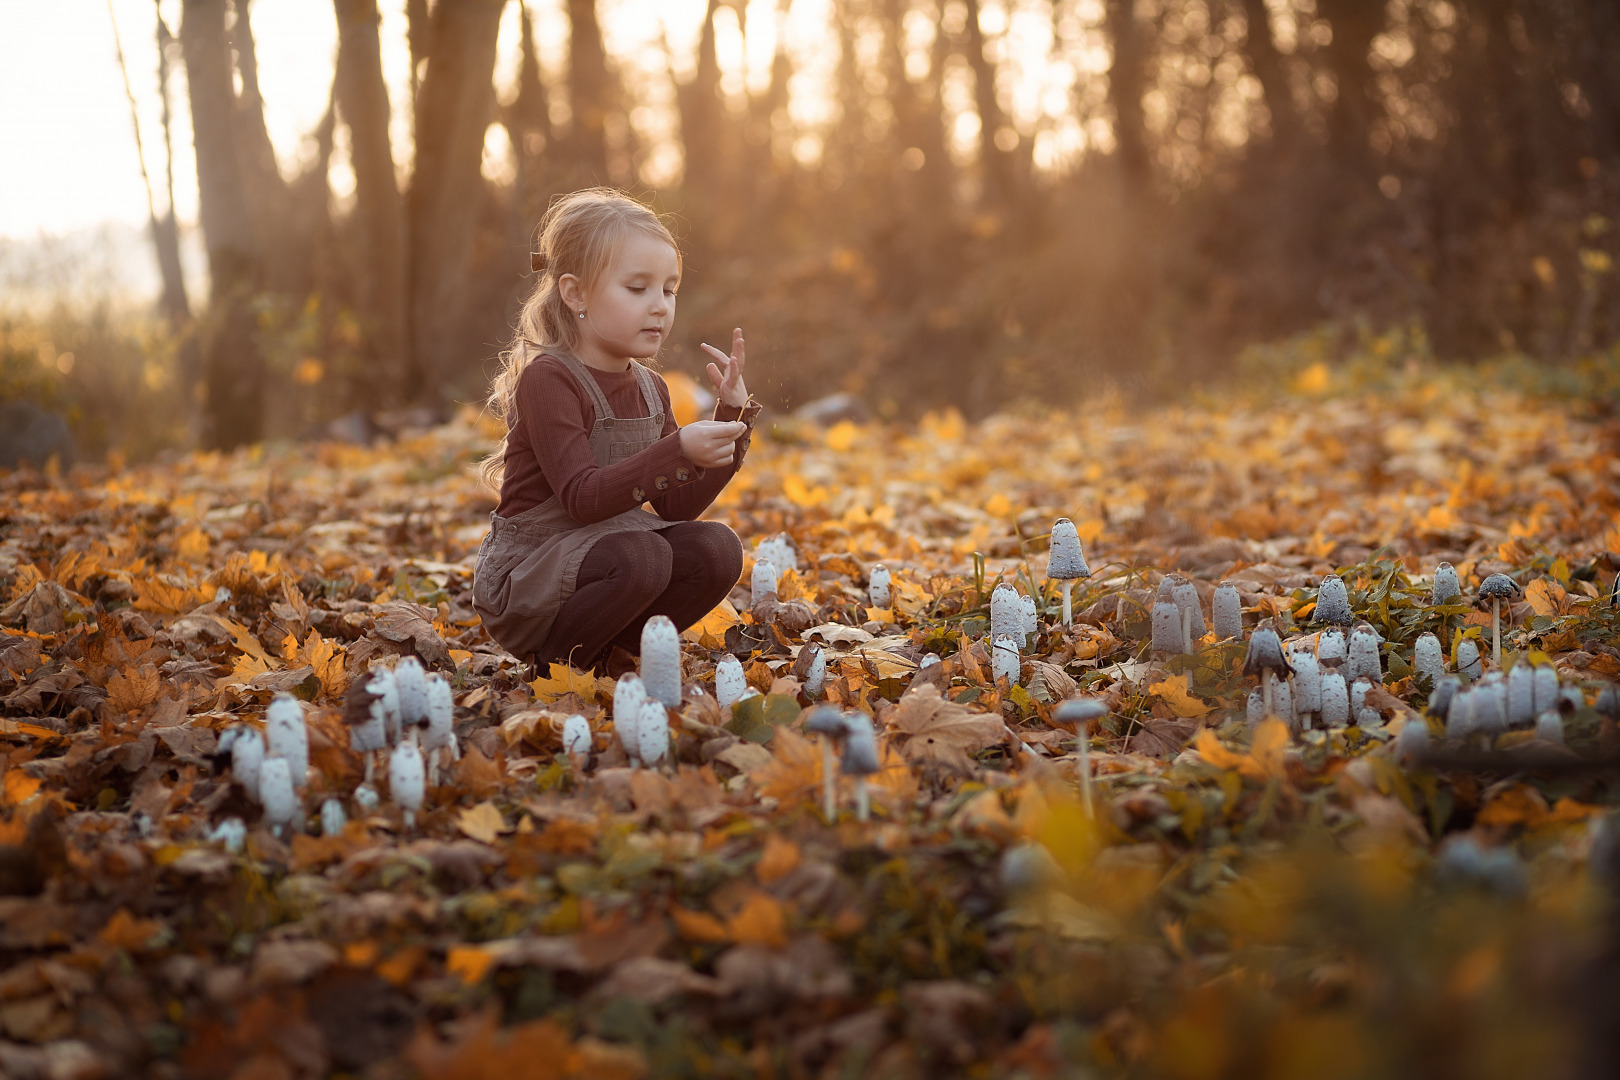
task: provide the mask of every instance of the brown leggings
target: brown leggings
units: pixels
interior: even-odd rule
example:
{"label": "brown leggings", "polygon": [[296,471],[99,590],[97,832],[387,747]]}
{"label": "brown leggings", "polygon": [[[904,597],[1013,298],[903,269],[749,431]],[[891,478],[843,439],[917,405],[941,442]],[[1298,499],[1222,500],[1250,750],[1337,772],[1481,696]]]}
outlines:
{"label": "brown leggings", "polygon": [[568,659],[577,669],[596,667],[615,644],[638,656],[643,625],[652,615],[667,615],[681,631],[696,623],[727,596],[742,574],[743,552],[740,540],[726,524],[712,521],[682,522],[658,531],[627,531],[608,534],[594,543],[578,571],[575,591],[563,605],[542,649],[534,657],[541,664]]}

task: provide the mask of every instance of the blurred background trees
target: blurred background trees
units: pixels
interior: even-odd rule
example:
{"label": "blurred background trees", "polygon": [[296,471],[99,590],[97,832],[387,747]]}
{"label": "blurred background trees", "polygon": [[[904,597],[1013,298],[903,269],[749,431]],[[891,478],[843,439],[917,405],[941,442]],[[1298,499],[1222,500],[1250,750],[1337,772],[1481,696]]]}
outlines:
{"label": "blurred background trees", "polygon": [[[524,290],[532,231],[552,195],[595,182],[625,186],[679,217],[688,264],[669,367],[699,370],[695,340],[746,325],[758,396],[785,408],[842,389],[889,416],[949,403],[977,414],[1022,398],[1076,404],[1101,380],[1144,391],[1222,373],[1245,346],[1318,327],[1399,326],[1446,358],[1519,350],[1550,362],[1609,345],[1620,332],[1620,293],[1612,269],[1620,172],[1620,4],[1596,0],[826,0],[837,57],[819,82],[800,70],[785,38],[794,0],[709,0],[694,57],[664,56],[672,130],[649,131],[653,92],[621,78],[626,60],[607,51],[596,0],[566,0],[566,64],[543,66],[530,0],[408,0],[413,147],[392,145],[375,0],[333,0],[340,38],[329,111],[313,138],[318,151],[295,178],[279,172],[264,127],[247,0],[185,0],[179,35],[192,119],[212,297],[185,333],[199,347],[205,445],[228,446],[362,409],[479,401]],[[716,36],[774,36],[770,78],[753,87],[723,78]],[[520,6],[521,60],[515,86],[496,88],[497,34],[508,5]],[[347,149],[356,191],[340,207],[328,187],[334,140]],[[492,177],[484,165],[493,130],[510,148],[510,169]],[[1034,64],[1069,76],[1046,80],[1032,109],[1023,75]],[[183,293],[165,302],[176,323],[192,318]]]}

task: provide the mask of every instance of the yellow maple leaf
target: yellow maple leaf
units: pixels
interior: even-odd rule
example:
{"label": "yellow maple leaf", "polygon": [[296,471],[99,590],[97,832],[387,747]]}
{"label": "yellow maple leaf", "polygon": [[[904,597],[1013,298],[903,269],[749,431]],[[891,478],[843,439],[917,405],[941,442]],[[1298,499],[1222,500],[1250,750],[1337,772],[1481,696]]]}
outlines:
{"label": "yellow maple leaf", "polygon": [[1525,598],[1536,615],[1553,618],[1569,613],[1568,595],[1565,589],[1551,578],[1538,578],[1527,585],[1525,589]]}
{"label": "yellow maple leaf", "polygon": [[108,705],[117,712],[127,712],[142,708],[156,701],[162,689],[161,675],[153,665],[147,664],[137,671],[115,674],[107,681]]}
{"label": "yellow maple leaf", "polygon": [[1212,711],[1213,706],[1194,696],[1187,689],[1184,681],[1177,679],[1168,679],[1149,686],[1149,692],[1160,697],[1177,716],[1188,718],[1202,718]]}
{"label": "yellow maple leaf", "polygon": [[568,693],[575,693],[588,703],[596,701],[597,682],[593,671],[583,673],[576,671],[566,664],[550,663],[549,668],[549,677],[539,677],[529,684],[537,699],[547,704]]}
{"label": "yellow maple leaf", "polygon": [[457,819],[457,826],[462,833],[479,842],[493,845],[499,835],[506,827],[504,817],[491,801],[485,801],[473,807],[462,810]]}
{"label": "yellow maple leaf", "polygon": [[687,629],[681,635],[683,639],[709,649],[723,648],[726,631],[741,621],[741,617],[729,600],[724,600],[698,622]]}

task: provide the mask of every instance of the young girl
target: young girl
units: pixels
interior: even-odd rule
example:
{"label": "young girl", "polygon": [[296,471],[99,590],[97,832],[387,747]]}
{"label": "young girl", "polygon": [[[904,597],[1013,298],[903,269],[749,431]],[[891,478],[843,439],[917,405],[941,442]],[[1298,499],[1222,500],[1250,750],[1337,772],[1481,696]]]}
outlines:
{"label": "young girl", "polygon": [[741,329],[734,331],[730,355],[703,344],[714,360],[706,368],[718,394],[713,419],[677,427],[664,380],[640,361],[654,357],[671,331],[683,261],[674,240],[655,212],[611,189],[588,189],[562,197],[546,213],[532,266],[539,274],[488,402],[507,423],[506,439],[481,468],[482,479],[501,494],[474,571],[474,604],[491,636],[512,654],[540,665],[563,659],[580,668],[623,669],[638,651],[642,626],[652,615],[665,614],[682,630],[706,615],[738,583],[743,563],[742,542],[724,522],[696,520],[740,467],[760,405],[751,399],[743,382],[744,344]]}

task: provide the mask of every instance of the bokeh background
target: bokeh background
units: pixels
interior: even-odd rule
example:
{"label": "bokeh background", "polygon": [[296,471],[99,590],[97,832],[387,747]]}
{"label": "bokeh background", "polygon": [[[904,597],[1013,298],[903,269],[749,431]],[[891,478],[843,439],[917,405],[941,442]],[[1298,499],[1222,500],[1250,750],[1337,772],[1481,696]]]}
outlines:
{"label": "bokeh background", "polygon": [[0,143],[0,397],[64,415],[79,453],[136,455],[322,433],[364,438],[403,412],[479,402],[529,279],[526,252],[548,199],[586,184],[618,184],[674,216],[689,267],[666,369],[699,373],[698,341],[747,329],[755,394],[784,411],[840,391],[885,420],[952,405],[973,417],[1026,403],[1082,404],[1102,388],[1159,396],[1219,378],[1263,378],[1277,344],[1326,360],[1393,339],[1413,356],[1473,361],[1512,352],[1551,366],[1607,349],[1620,329],[1620,286],[1613,271],[1620,182],[1620,6],[1606,0],[430,0],[85,0],[46,5],[0,0]]}

